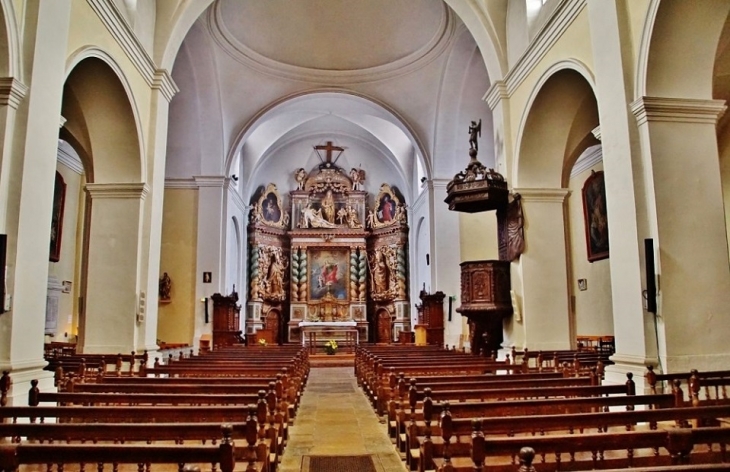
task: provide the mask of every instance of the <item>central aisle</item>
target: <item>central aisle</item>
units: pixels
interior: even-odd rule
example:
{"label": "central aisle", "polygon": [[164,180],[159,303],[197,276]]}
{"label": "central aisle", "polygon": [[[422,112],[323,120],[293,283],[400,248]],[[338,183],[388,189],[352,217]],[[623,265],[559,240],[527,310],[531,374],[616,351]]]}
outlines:
{"label": "central aisle", "polygon": [[406,470],[387,434],[386,425],[380,423],[378,418],[361,389],[357,386],[352,367],[312,367],[310,374],[293,426],[290,427],[288,444],[282,457],[280,467],[280,472],[300,472],[303,456],[324,456],[371,455],[377,472],[402,472]]}

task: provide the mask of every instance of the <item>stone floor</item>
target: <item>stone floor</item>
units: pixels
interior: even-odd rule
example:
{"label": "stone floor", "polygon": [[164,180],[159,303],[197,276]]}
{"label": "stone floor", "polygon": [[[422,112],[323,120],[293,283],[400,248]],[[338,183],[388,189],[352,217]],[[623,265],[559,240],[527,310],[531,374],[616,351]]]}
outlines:
{"label": "stone floor", "polygon": [[388,436],[385,423],[381,423],[361,389],[357,386],[352,367],[340,367],[312,368],[295,420],[289,431],[290,436],[279,467],[280,472],[300,472],[303,456],[320,455],[372,455],[377,472],[404,472],[406,469]]}

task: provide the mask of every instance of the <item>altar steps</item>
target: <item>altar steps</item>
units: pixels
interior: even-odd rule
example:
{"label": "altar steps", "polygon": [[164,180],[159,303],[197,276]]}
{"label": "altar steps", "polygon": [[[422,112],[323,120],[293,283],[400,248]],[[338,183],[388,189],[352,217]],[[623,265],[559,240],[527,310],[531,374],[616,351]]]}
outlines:
{"label": "altar steps", "polygon": [[333,355],[321,354],[310,354],[309,357],[310,367],[354,367],[355,354],[349,353],[338,352]]}

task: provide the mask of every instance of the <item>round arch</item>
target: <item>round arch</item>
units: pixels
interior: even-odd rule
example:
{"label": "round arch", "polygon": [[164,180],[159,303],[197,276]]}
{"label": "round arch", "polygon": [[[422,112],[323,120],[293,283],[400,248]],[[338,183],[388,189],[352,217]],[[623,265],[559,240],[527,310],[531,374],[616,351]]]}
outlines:
{"label": "round arch", "polygon": [[730,3],[722,0],[711,0],[700,2],[672,2],[652,0],[646,17],[637,64],[636,97],[646,96],[709,99],[713,98],[713,75],[718,43],[730,10]]}
{"label": "round arch", "polygon": [[[416,151],[417,157],[421,163],[428,178],[431,178],[432,168],[427,149],[409,123],[399,114],[385,104],[375,99],[356,92],[329,88],[322,88],[283,97],[263,109],[247,123],[243,127],[234,141],[226,158],[225,167],[226,176],[236,172],[232,166],[247,140],[263,124],[269,121],[279,114],[286,113],[289,108],[295,106],[303,101],[320,97],[342,97],[355,103],[367,106],[371,108],[380,115],[379,117],[397,128],[410,143]],[[257,162],[243,164],[244,166],[249,164],[253,170]],[[255,153],[258,159],[265,153]]]}
{"label": "round arch", "polygon": [[532,90],[522,116],[517,136],[517,153],[511,179],[514,187],[539,188],[563,188],[566,172],[581,152],[590,144],[586,142],[592,140],[591,131],[598,126],[598,110],[594,91],[595,83],[593,75],[586,65],[574,58],[556,63],[544,72]]}
{"label": "round arch", "polygon": [[[90,160],[89,165],[96,172],[90,172],[89,177],[94,178],[96,182],[103,181],[145,182],[147,170],[144,148],[144,135],[142,129],[139,110],[130,83],[118,63],[105,51],[97,47],[89,46],[74,51],[67,60],[66,82],[64,86],[64,102],[62,114],[66,120],[66,130],[68,135],[75,135],[71,140],[84,149],[83,154]],[[115,165],[113,169],[106,168],[102,162],[93,162],[93,154],[115,156],[128,161],[119,166]],[[75,126],[74,120],[81,120],[85,129]],[[81,82],[84,86],[74,87],[75,80]],[[94,141],[94,154],[90,152]]]}
{"label": "round arch", "polygon": [[0,13],[2,17],[0,20],[0,77],[14,77],[22,82],[21,54],[19,47],[19,35],[14,8],[12,0],[0,0]]}

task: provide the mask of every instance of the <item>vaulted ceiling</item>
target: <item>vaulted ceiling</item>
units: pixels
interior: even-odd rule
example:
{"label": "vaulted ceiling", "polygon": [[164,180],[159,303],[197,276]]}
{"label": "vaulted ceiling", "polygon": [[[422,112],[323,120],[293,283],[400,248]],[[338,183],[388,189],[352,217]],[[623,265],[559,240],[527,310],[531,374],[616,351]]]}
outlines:
{"label": "vaulted ceiling", "polygon": [[240,174],[243,191],[264,182],[261,173],[281,166],[260,165],[269,159],[295,169],[309,161],[312,146],[330,139],[347,148],[361,149],[355,159],[363,165],[384,165],[399,177],[396,182],[408,193],[414,191],[416,161],[420,159],[424,173],[432,177],[449,177],[468,161],[466,131],[471,119],[482,118],[486,123],[480,159],[492,165],[491,112],[482,99],[490,84],[481,54],[472,36],[456,15],[442,0],[233,0],[217,0],[198,18],[182,43],[172,74],[181,91],[171,104],[167,168],[167,178],[187,178],[197,175]]}

